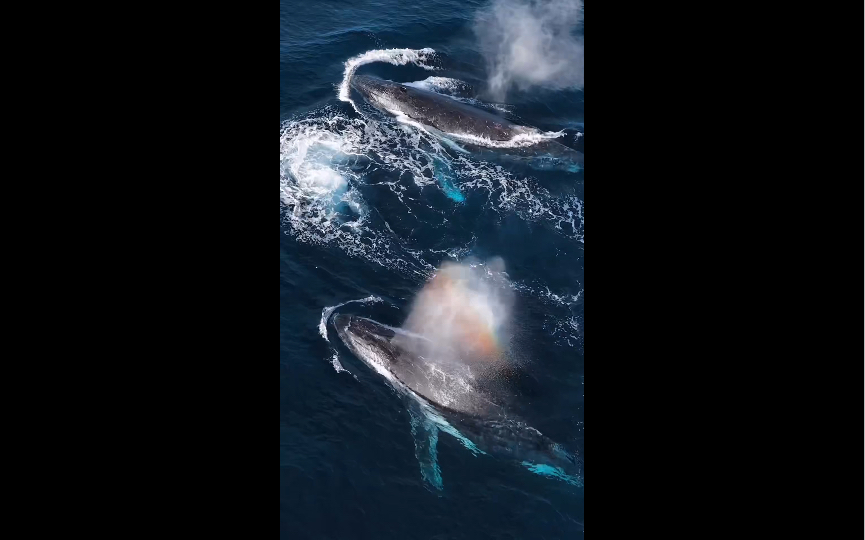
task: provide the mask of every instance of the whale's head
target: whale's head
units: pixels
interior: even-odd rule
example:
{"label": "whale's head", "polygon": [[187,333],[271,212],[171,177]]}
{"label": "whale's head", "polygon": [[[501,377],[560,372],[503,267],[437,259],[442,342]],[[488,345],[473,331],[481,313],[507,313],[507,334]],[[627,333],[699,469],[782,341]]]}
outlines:
{"label": "whale's head", "polygon": [[393,367],[397,362],[402,353],[391,341],[396,334],[392,329],[365,318],[351,315],[338,314],[333,319],[333,324],[339,338],[352,353],[386,378],[391,379]]}
{"label": "whale's head", "polygon": [[379,350],[384,353],[392,349],[390,341],[396,333],[388,327],[362,317],[342,314],[338,314],[333,318],[333,323],[339,337],[350,349],[355,349],[359,343],[366,343],[368,348]]}
{"label": "whale's head", "polygon": [[446,348],[425,336],[401,329],[395,329],[360,316],[339,314],[333,317],[333,325],[341,341],[353,354],[399,390],[407,390],[432,404],[471,415],[480,415],[499,410],[499,406],[494,398],[474,385],[475,377],[471,366],[451,359],[456,357]]}
{"label": "whale's head", "polygon": [[372,76],[362,75],[354,75],[351,80],[351,87],[358,91],[370,104],[377,108],[390,111],[401,111],[403,107],[400,105],[406,101],[408,90],[404,85]]}

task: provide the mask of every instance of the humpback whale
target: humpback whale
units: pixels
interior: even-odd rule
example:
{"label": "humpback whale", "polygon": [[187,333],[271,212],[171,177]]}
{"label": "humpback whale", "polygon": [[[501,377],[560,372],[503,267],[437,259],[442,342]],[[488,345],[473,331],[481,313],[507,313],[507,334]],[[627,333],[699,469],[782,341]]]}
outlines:
{"label": "humpback whale", "polygon": [[437,461],[437,443],[439,431],[450,434],[475,455],[486,454],[518,462],[534,473],[557,478],[573,485],[582,486],[582,459],[519,419],[509,414],[490,392],[485,392],[476,381],[467,365],[456,362],[435,362],[424,356],[438,349],[425,337],[383,325],[372,320],[352,315],[338,314],[333,319],[333,325],[340,339],[354,355],[386,379],[403,398],[411,418],[411,429],[422,478],[435,489],[442,489],[441,473]]}
{"label": "humpback whale", "polygon": [[541,169],[553,169],[577,172],[583,166],[583,154],[549,138],[545,138],[537,128],[515,124],[495,114],[437,93],[368,75],[354,75],[350,84],[375,108],[398,116],[402,115],[438,132],[446,138],[455,139],[477,153],[487,157],[497,156],[524,162],[530,166]]}

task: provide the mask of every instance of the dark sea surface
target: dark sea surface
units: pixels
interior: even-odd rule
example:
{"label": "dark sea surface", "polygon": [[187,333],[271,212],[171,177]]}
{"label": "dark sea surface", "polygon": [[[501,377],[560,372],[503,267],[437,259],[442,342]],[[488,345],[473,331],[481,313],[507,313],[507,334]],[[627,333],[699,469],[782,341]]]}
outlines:
{"label": "dark sea surface", "polygon": [[[582,151],[583,91],[538,89],[508,94],[506,104],[491,104],[485,89],[487,69],[471,24],[488,2],[440,0],[418,3],[378,0],[307,2],[293,0],[280,3],[280,529],[282,538],[517,539],[582,538],[585,488],[531,472],[520,464],[485,455],[475,456],[448,434],[439,434],[438,456],[444,488],[433,490],[421,478],[406,406],[382,377],[368,368],[339,342],[324,312],[362,315],[397,327],[405,320],[412,299],[443,262],[502,257],[517,300],[512,311],[517,330],[513,344],[522,363],[513,385],[520,396],[518,414],[545,435],[583,456],[584,385],[583,330],[584,219],[583,172],[555,172],[480,160],[437,143],[431,136],[370,109],[355,91],[350,95],[358,110],[338,96],[348,59],[368,52],[396,48],[435,50],[417,63],[397,65],[382,61],[361,65],[356,72],[421,85],[498,111],[519,123],[564,133],[559,141]],[[456,198],[442,190],[441,174],[460,190]]]}

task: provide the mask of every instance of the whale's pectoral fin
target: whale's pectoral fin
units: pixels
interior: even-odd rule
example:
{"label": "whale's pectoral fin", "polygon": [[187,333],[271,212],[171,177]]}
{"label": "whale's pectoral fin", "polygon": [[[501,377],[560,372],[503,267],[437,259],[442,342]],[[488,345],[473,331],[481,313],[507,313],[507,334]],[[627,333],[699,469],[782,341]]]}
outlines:
{"label": "whale's pectoral fin", "polygon": [[574,486],[583,487],[583,482],[581,477],[567,474],[561,468],[543,464],[536,464],[523,460],[522,465],[532,472],[539,475],[556,478]]}
{"label": "whale's pectoral fin", "polygon": [[485,454],[485,452],[481,450],[470,440],[459,432],[459,431],[439,417],[432,420],[437,423],[440,430],[445,433],[449,434],[455,438],[467,449],[475,456],[481,454]]}
{"label": "whale's pectoral fin", "polygon": [[456,202],[464,202],[465,198],[461,191],[454,183],[451,176],[453,174],[451,169],[444,161],[437,158],[433,158],[434,170],[434,175],[443,192],[447,197]]}
{"label": "whale's pectoral fin", "polygon": [[442,480],[437,458],[438,427],[424,412],[418,404],[413,402],[408,406],[411,422],[411,431],[414,438],[415,454],[420,466],[421,475],[425,482],[437,490],[442,490]]}

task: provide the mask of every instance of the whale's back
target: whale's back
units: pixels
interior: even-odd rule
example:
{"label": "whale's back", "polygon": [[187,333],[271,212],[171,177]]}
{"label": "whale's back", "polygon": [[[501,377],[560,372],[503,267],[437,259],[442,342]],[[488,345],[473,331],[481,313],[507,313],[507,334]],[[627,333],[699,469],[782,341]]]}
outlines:
{"label": "whale's back", "polygon": [[525,132],[527,128],[515,124],[495,114],[438,93],[367,75],[356,75],[352,80],[352,86],[360,91],[373,106],[394,113],[403,114],[413,120],[446,133],[468,135],[485,138],[495,141],[506,141],[521,133]]}
{"label": "whale's back", "polygon": [[469,135],[486,138],[495,141],[506,141],[521,133],[526,132],[524,128],[488,111],[464,103],[446,96],[426,90],[400,85],[406,100],[415,112],[413,118],[429,125],[445,133]]}

